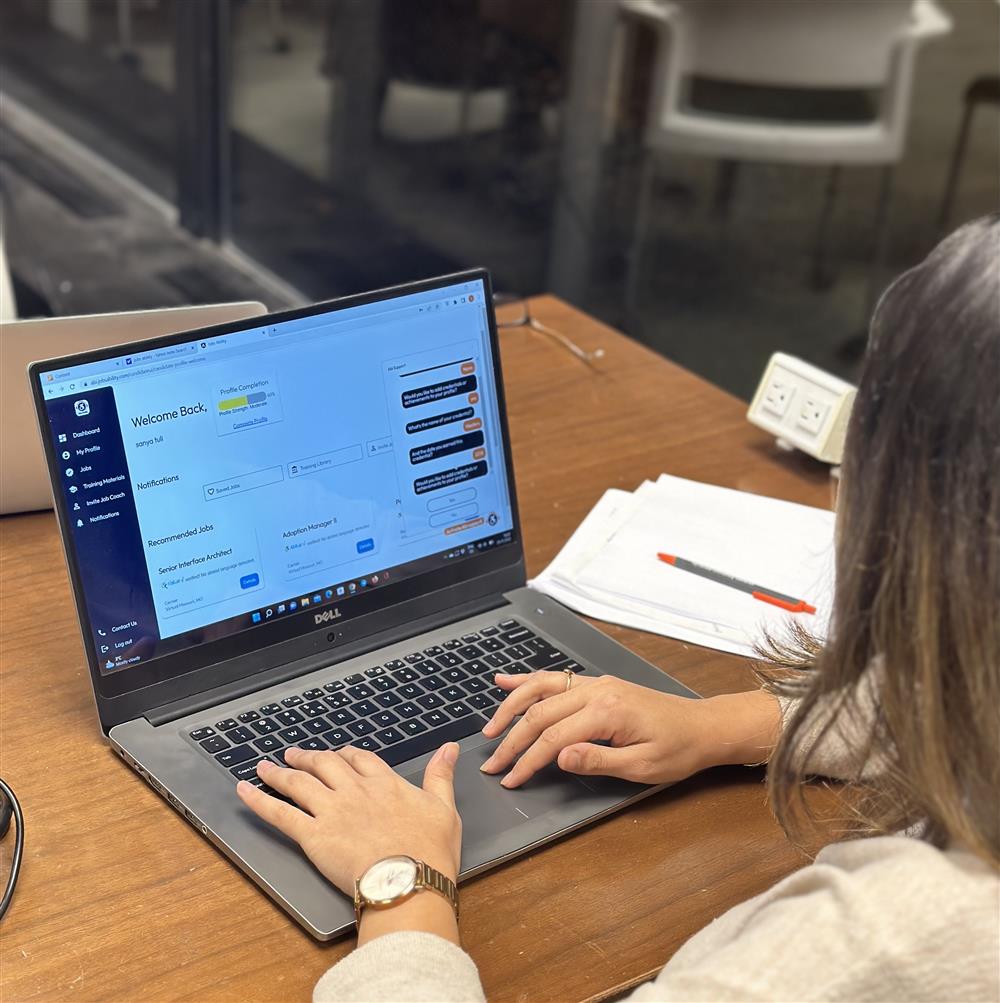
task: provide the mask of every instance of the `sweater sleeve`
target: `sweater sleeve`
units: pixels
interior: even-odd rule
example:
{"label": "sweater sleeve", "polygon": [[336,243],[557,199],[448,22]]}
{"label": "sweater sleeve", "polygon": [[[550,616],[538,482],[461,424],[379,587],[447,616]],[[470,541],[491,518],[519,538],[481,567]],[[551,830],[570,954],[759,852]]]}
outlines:
{"label": "sweater sleeve", "polygon": [[423,932],[397,932],[374,939],[333,966],[321,977],[314,990],[313,1003],[484,1003],[485,998],[476,966],[464,951],[441,937]]}

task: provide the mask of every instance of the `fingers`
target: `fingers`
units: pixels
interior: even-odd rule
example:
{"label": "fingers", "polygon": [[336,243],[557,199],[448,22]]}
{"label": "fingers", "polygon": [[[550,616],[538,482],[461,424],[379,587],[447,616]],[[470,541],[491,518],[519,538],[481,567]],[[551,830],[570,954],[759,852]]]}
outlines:
{"label": "fingers", "polygon": [[601,775],[645,783],[654,782],[651,761],[644,745],[630,746],[620,748],[600,746],[584,742],[564,747],[558,756],[558,766],[565,771],[579,775]]}
{"label": "fingers", "polygon": [[342,756],[333,751],[324,751],[304,750],[294,746],[285,751],[285,760],[296,769],[313,775],[328,787],[334,790],[348,782],[355,776],[355,772]]}
{"label": "fingers", "polygon": [[300,809],[269,796],[256,787],[246,781],[240,781],[236,788],[239,797],[256,815],[296,842],[301,844],[307,836],[309,828],[314,820]]}
{"label": "fingers", "polygon": [[336,754],[342,757],[356,773],[366,777],[376,776],[387,771],[392,772],[390,767],[379,757],[371,752],[351,746],[346,746],[338,750]]}
{"label": "fingers", "polygon": [[[509,761],[521,755],[508,774],[501,781],[501,785],[507,788],[514,788],[521,785],[545,766],[555,761],[564,747],[582,742],[606,737],[607,723],[596,708],[588,706],[579,711],[544,728],[536,737],[529,732],[530,738],[523,740],[518,737],[517,731],[526,720],[519,723],[507,738],[512,740],[511,750],[503,757]],[[494,772],[503,769],[506,764],[488,762],[489,771]]]}
{"label": "fingers", "polygon": [[329,789],[318,779],[312,775],[293,768],[282,768],[264,759],[257,767],[258,776],[277,791],[288,796],[313,815],[317,813],[324,799],[329,796]]}
{"label": "fingers", "polygon": [[454,772],[459,752],[459,746],[455,743],[448,743],[440,748],[428,763],[425,770],[422,789],[435,795],[450,808],[455,809],[454,784]]}
{"label": "fingers", "polygon": [[584,684],[590,681],[575,677],[573,685],[568,692],[566,688],[567,675],[562,672],[540,671],[528,675],[506,676],[500,673],[495,681],[504,688],[510,688],[512,680],[517,680],[512,691],[494,713],[493,717],[482,730],[487,737],[494,737],[500,734],[516,716],[523,714],[532,705],[545,698],[565,694],[577,694]]}

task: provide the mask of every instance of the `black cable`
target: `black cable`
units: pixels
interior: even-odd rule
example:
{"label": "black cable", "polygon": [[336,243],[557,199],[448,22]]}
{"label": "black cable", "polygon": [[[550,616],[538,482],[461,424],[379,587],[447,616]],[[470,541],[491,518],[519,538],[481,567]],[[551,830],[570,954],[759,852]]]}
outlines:
{"label": "black cable", "polygon": [[10,872],[7,885],[0,903],[0,921],[4,917],[11,903],[19,874],[22,860],[24,837],[24,825],[22,809],[14,793],[7,783],[0,778],[0,789],[8,802],[16,825],[15,843],[10,865]]}

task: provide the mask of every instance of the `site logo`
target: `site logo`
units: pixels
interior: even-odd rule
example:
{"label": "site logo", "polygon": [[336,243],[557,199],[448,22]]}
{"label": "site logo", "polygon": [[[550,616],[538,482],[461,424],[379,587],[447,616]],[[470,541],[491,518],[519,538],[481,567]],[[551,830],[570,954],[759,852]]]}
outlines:
{"label": "site logo", "polygon": [[340,618],[341,616],[338,608],[331,608],[319,614],[314,614],[314,622],[317,626]]}

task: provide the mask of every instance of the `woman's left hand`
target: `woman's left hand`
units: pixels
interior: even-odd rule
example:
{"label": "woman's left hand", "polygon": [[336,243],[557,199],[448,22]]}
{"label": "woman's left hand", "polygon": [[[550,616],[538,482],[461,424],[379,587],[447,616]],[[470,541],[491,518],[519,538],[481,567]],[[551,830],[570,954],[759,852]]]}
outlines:
{"label": "woman's left hand", "polygon": [[458,745],[451,743],[441,747],[427,765],[422,788],[411,785],[375,754],[349,746],[337,751],[309,751],[291,747],[285,754],[288,769],[265,761],[258,765],[258,776],[275,790],[293,799],[299,807],[275,799],[244,780],[236,786],[240,798],[256,814],[299,844],[316,867],[341,891],[353,896],[355,880],[377,861],[388,856],[404,854],[425,862],[456,881],[460,863],[461,821],[455,807],[453,781]]}

